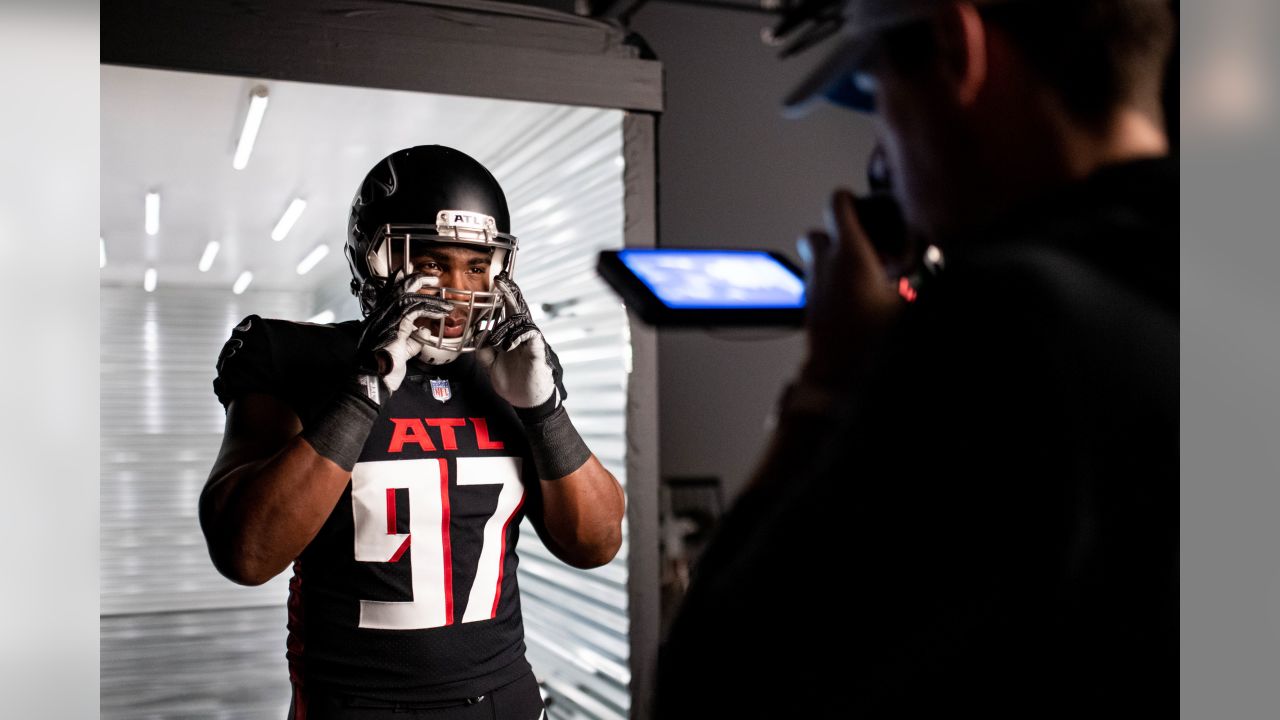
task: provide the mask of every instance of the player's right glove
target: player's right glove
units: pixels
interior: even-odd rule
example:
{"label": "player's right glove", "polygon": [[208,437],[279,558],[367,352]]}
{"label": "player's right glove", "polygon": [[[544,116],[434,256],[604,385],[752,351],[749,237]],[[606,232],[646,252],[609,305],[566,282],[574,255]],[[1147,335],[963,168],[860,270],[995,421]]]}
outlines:
{"label": "player's right glove", "polygon": [[439,297],[418,294],[420,288],[436,286],[438,278],[415,273],[406,277],[387,282],[378,295],[373,309],[365,319],[357,348],[357,371],[359,383],[370,401],[380,406],[398,389],[405,375],[407,361],[419,353],[423,344],[413,336],[419,319],[439,320],[448,316],[453,308],[452,304]]}
{"label": "player's right glove", "polygon": [[406,362],[420,351],[421,343],[412,336],[419,318],[438,320],[449,315],[453,305],[440,298],[418,294],[418,290],[437,281],[422,274],[414,274],[407,277],[399,276],[386,283],[378,296],[373,309],[365,319],[357,346],[355,371],[350,381],[341,388],[327,409],[305,428],[301,435],[317,452],[347,470],[353,469],[381,407],[399,387],[406,373]]}

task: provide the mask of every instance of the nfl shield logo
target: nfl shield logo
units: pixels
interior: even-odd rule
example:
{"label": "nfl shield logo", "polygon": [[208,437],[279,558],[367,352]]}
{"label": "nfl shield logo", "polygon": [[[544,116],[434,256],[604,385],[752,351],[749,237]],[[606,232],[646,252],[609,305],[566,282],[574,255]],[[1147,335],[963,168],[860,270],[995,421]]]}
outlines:
{"label": "nfl shield logo", "polygon": [[443,404],[451,398],[451,390],[447,379],[431,379],[430,381],[432,396]]}

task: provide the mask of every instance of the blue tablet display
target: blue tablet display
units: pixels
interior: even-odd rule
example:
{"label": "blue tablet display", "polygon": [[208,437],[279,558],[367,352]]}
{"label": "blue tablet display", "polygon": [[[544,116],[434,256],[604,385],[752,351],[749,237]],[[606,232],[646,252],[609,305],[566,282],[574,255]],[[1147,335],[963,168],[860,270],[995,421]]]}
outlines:
{"label": "blue tablet display", "polygon": [[667,306],[674,309],[728,309],[751,308],[783,309],[804,308],[804,281],[766,253],[761,251],[637,250],[620,250],[617,257]]}

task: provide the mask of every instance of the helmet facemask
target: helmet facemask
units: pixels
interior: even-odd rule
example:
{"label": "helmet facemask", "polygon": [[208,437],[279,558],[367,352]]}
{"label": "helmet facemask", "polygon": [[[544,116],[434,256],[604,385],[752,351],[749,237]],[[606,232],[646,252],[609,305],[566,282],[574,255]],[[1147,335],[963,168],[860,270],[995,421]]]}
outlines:
{"label": "helmet facemask", "polygon": [[[414,257],[420,257],[423,244],[469,246],[490,251],[487,291],[441,286],[429,286],[419,289],[421,293],[444,298],[455,306],[455,314],[445,318],[429,320],[427,326],[418,328],[413,337],[424,344],[418,358],[428,364],[449,363],[464,352],[472,352],[482,347],[488,335],[505,314],[501,297],[494,289],[494,280],[503,271],[512,276],[517,246],[516,237],[497,232],[494,219],[486,215],[464,211],[442,210],[437,215],[435,225],[388,224],[377,227],[365,259],[372,278],[384,283],[402,273],[406,276],[421,269],[414,267]],[[465,312],[459,337],[448,337],[447,323]]]}

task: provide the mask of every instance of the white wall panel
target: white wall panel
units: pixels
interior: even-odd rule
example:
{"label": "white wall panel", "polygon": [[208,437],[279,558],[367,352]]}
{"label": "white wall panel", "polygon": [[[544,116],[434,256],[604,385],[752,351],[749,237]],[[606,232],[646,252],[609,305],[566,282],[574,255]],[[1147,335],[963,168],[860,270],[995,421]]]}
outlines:
{"label": "white wall panel", "polygon": [[[515,278],[564,368],[568,410],[590,448],[625,487],[625,427],[629,348],[628,317],[619,301],[594,272],[598,251],[623,247],[623,213],[622,111],[573,108],[550,116],[523,136],[520,152],[512,156],[481,157],[505,188],[512,211],[512,230],[521,242]],[[522,527],[520,577],[529,657],[550,698],[550,716],[558,718],[628,718],[630,711],[626,541],[618,556],[606,567],[588,571],[574,569],[551,557],[527,522]]]}
{"label": "white wall panel", "polygon": [[224,412],[211,390],[217,357],[233,326],[250,313],[294,319],[304,318],[306,298],[300,293],[248,292],[237,297],[226,290],[162,288],[151,294],[136,287],[104,287],[101,291],[101,445],[100,590],[102,615],[282,604],[287,594],[283,577],[256,588],[237,586],[216,573],[209,559],[197,518],[198,497],[214,461],[223,430]]}

